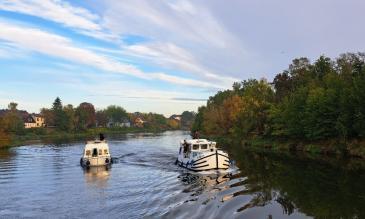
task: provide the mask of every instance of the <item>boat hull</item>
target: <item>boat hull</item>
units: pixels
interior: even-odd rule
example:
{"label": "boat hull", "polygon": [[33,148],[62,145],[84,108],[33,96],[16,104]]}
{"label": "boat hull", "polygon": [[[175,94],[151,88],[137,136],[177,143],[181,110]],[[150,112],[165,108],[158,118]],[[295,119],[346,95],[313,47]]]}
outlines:
{"label": "boat hull", "polygon": [[111,157],[92,157],[90,158],[81,158],[80,161],[81,166],[86,167],[91,167],[106,166],[111,164]]}
{"label": "boat hull", "polygon": [[182,167],[186,168],[193,171],[197,171],[218,170],[225,170],[229,168],[229,164],[230,162],[229,158],[226,154],[222,152],[217,150],[217,151],[205,154],[203,156],[196,159],[190,159],[179,157],[177,160],[177,164]]}

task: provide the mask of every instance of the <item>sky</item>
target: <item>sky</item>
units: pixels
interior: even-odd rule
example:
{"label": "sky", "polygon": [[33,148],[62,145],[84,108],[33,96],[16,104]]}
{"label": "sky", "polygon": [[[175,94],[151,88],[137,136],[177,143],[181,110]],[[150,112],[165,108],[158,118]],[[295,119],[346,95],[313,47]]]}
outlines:
{"label": "sky", "polygon": [[180,113],[186,110],[194,111],[219,90],[229,89],[234,82],[254,78],[258,79],[265,78],[270,81],[279,73],[287,68],[293,58],[307,57],[314,62],[321,54],[334,58],[345,52],[365,52],[365,30],[363,23],[365,19],[365,0],[309,0],[305,1],[289,0],[272,1],[268,0],[223,1],[219,0],[152,0],[0,0],[0,73],[2,82],[0,88],[0,108],[6,108],[9,102],[17,102],[20,109],[36,112],[43,107],[50,107],[58,95],[64,104],[72,104],[76,106],[82,102],[91,102],[98,110],[112,104],[121,106],[130,112],[150,112],[161,113],[167,116]]}

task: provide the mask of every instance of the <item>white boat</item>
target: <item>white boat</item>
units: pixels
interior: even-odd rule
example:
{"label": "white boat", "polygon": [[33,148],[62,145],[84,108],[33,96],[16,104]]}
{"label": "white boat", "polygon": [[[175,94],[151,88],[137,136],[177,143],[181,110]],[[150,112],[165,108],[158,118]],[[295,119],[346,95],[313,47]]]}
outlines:
{"label": "white boat", "polygon": [[228,154],[216,148],[216,142],[205,140],[207,139],[194,139],[190,140],[184,140],[180,142],[180,147],[178,157],[175,163],[180,166],[188,169],[194,171],[219,170],[225,170],[229,168],[230,162]]}
{"label": "white boat", "polygon": [[88,141],[85,146],[83,154],[80,160],[80,165],[84,167],[101,166],[111,165],[111,158],[107,141],[103,140],[95,140],[93,141]]}

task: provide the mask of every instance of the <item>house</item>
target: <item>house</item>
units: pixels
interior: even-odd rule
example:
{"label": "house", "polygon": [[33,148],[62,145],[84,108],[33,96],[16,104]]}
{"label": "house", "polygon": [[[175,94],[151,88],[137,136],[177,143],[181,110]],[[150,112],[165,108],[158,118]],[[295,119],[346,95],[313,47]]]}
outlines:
{"label": "house", "polygon": [[34,128],[45,127],[45,118],[38,114],[29,114],[28,116],[24,117],[24,127],[27,128]]}
{"label": "house", "polygon": [[145,121],[142,121],[144,120],[139,117],[137,117],[134,121],[134,126],[142,128],[144,125]]}
{"label": "house", "polygon": [[173,119],[179,121],[181,121],[181,115],[175,115],[175,114],[171,116],[168,118]]}
{"label": "house", "polygon": [[121,123],[122,127],[129,127],[127,128],[131,127],[131,124],[129,120],[128,119],[124,119]]}
{"label": "house", "polygon": [[128,119],[124,119],[120,122],[114,122],[111,118],[107,124],[108,129],[109,128],[114,127],[131,127],[131,124],[129,120]]}

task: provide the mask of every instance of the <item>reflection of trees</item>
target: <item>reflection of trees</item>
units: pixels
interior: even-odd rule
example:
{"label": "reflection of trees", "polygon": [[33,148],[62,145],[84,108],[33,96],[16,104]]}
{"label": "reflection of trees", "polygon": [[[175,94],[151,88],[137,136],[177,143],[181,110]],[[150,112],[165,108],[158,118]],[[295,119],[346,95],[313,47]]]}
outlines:
{"label": "reflection of trees", "polygon": [[182,192],[193,192],[192,196],[197,196],[201,194],[205,191],[215,186],[225,182],[229,181],[230,179],[231,174],[221,174],[217,173],[206,175],[195,173],[185,172],[179,176],[180,180],[186,185],[189,186]]}
{"label": "reflection of trees", "polygon": [[365,186],[364,188],[365,177],[364,170],[358,169],[347,169],[342,166],[353,166],[344,161],[328,163],[316,160],[300,159],[296,156],[284,155],[264,154],[241,151],[237,151],[233,153],[237,155],[236,160],[242,175],[248,177],[246,184],[248,190],[241,193],[250,194],[254,196],[250,202],[237,210],[240,211],[256,206],[263,206],[273,201],[279,203],[283,209],[283,213],[288,214],[293,213],[295,208],[308,215],[312,215],[316,218],[365,218]]}
{"label": "reflection of trees", "polygon": [[14,150],[10,149],[0,149],[0,161],[8,161],[12,159],[16,154]]}

